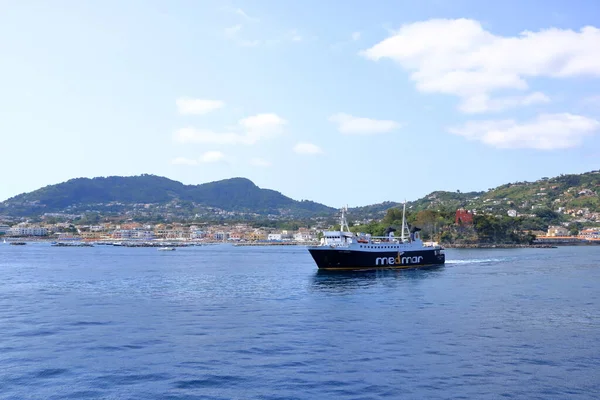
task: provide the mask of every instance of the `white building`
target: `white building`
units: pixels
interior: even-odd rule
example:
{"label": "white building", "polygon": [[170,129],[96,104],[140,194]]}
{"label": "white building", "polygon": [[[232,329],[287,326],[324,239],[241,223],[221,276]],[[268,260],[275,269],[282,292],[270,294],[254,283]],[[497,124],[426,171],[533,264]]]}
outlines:
{"label": "white building", "polygon": [[316,236],[311,232],[306,231],[302,231],[295,234],[294,235],[294,240],[298,242],[307,242],[312,241],[316,239]]}
{"label": "white building", "polygon": [[10,229],[11,228],[7,225],[0,225],[0,234],[4,234],[8,232]]}
{"label": "white building", "polygon": [[153,240],[155,236],[154,237],[154,232],[151,230],[135,230],[133,234],[134,239],[147,240]]}
{"label": "white building", "polygon": [[282,241],[282,234],[280,233],[271,233],[267,235],[267,240],[270,241]]}
{"label": "white building", "polygon": [[38,227],[11,227],[6,233],[7,236],[44,236],[48,235],[48,231],[46,228]]}
{"label": "white building", "polygon": [[150,230],[128,229],[116,229],[112,234],[113,239],[126,239],[147,240],[151,240],[155,238],[154,232]]}
{"label": "white building", "polygon": [[190,227],[190,238],[194,240],[197,239],[201,239],[206,237],[207,235],[207,233],[206,232],[199,229],[191,229]]}

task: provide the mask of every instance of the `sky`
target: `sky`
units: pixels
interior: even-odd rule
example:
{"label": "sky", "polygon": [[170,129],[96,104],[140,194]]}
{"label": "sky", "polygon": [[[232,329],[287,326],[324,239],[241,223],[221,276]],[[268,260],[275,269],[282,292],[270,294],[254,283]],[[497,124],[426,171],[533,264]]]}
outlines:
{"label": "sky", "polygon": [[480,191],[506,183],[600,169],[600,3],[594,0],[538,0],[493,2],[473,0],[367,1],[318,0],[78,1],[0,0],[0,200],[76,177],[155,174],[193,185],[233,177],[247,177],[261,187],[277,190],[295,199],[309,199],[335,207],[367,205],[385,201],[414,200],[436,190]]}

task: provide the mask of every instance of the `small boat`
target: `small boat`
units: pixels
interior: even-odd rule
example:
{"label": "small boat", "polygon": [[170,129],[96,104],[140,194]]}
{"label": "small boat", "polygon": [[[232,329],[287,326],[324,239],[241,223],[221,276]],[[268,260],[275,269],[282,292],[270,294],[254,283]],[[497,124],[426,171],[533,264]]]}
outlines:
{"label": "small boat", "polygon": [[403,212],[401,233],[400,237],[394,237],[394,228],[388,228],[385,236],[373,236],[369,234],[355,233],[350,232],[345,216],[346,208],[342,209],[341,217],[340,230],[325,232],[320,244],[316,246],[310,246],[308,249],[319,269],[328,270],[392,269],[418,268],[445,264],[444,248],[436,244],[427,245],[421,240],[418,227],[409,230],[405,218],[405,211],[406,205],[404,205]]}
{"label": "small boat", "polygon": [[10,245],[25,245],[28,243],[24,242],[10,242]]}
{"label": "small boat", "polygon": [[174,247],[161,247],[156,250],[160,251],[174,251],[177,249]]}

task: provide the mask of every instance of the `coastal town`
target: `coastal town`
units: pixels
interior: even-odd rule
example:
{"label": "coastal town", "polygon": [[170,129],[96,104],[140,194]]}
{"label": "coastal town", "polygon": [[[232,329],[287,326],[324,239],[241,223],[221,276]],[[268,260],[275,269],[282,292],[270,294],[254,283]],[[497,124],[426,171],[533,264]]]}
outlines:
{"label": "coastal town", "polygon": [[95,225],[75,225],[67,222],[63,223],[45,224],[34,225],[26,222],[21,222],[11,226],[4,224],[0,225],[0,234],[6,238],[68,240],[99,241],[190,241],[213,242],[280,242],[313,243],[318,240],[320,231],[315,228],[300,228],[293,231],[264,228],[254,228],[246,224],[200,225],[188,225],[179,223],[169,224],[142,224],[134,222],[119,224],[106,223]]}
{"label": "coastal town", "polygon": [[[278,229],[267,227],[257,227],[244,223],[232,223],[212,224],[207,222],[194,224],[178,223],[169,223],[147,224],[131,221],[121,223],[77,224],[71,221],[47,223],[34,223],[27,221],[8,221],[0,222],[0,236],[6,239],[101,242],[152,242],[169,241],[218,243],[222,242],[239,243],[284,244],[310,244],[317,243],[325,230],[332,229],[332,227],[324,227],[321,223],[296,229]],[[571,244],[600,243],[600,226],[588,226],[576,231],[569,226],[573,223],[565,223],[561,225],[550,225],[547,230],[530,230],[526,232],[535,236],[535,243],[556,244]],[[472,227],[476,212],[459,208],[455,213],[454,227]],[[583,221],[589,224],[598,221],[596,213],[591,214],[583,210],[563,210],[569,214],[579,216],[578,221]],[[371,221],[360,221],[353,224],[353,228],[359,228]],[[518,216],[509,212],[507,216],[515,218]]]}
{"label": "coastal town", "polygon": [[[96,242],[158,242],[162,241],[251,243],[264,244],[309,244],[318,242],[324,231],[335,230],[339,220],[338,209],[306,200],[297,201],[271,190],[260,188],[246,178],[235,178],[198,185],[185,185],[163,177],[143,174],[139,176],[86,178],[75,179],[19,195],[0,203],[0,235],[6,239]],[[436,191],[419,199],[406,203],[407,221],[412,227],[420,228],[423,239],[447,246],[496,245],[569,244],[598,243],[600,228],[600,170],[581,174],[542,178],[534,182],[512,182],[482,192]],[[350,231],[380,236],[390,227],[398,229],[403,219],[400,212],[403,203],[384,202],[348,209]]]}

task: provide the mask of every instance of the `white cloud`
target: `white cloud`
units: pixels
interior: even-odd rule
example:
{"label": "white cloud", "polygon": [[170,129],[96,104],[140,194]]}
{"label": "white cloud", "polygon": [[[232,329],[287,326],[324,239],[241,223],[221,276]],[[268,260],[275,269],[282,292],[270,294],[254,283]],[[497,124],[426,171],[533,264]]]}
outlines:
{"label": "white cloud", "polygon": [[590,75],[600,76],[600,57],[596,56],[600,39],[600,29],[589,26],[577,31],[552,28],[535,32],[526,31],[516,36],[508,37],[496,35],[484,29],[478,21],[467,19],[434,19],[404,25],[389,37],[360,54],[371,60],[390,58],[412,73],[411,77],[419,91],[450,94],[460,96],[467,103],[477,103],[470,98],[489,94],[497,90],[525,90],[529,88],[527,79],[533,77],[566,77]]}
{"label": "white cloud", "polygon": [[271,165],[272,164],[268,161],[261,158],[254,158],[250,160],[250,165],[260,167],[270,167]]}
{"label": "white cloud", "polygon": [[259,22],[259,19],[254,17],[249,16],[243,9],[239,8],[236,8],[232,11],[236,14],[241,16],[245,19],[252,22]]}
{"label": "white cloud", "polygon": [[600,129],[600,122],[596,120],[582,116],[565,113],[560,114],[542,114],[534,120],[523,122],[518,122],[512,119],[504,120],[470,121],[461,127],[450,128],[449,132],[499,148],[528,148],[544,150],[571,148],[580,145],[585,137],[591,135]]}
{"label": "white cloud", "polygon": [[189,159],[184,157],[177,157],[171,161],[171,164],[178,165],[184,165],[193,166],[198,165],[198,161],[193,159]]}
{"label": "white cloud", "polygon": [[356,31],[358,32],[353,32],[351,36],[352,40],[354,41],[358,41],[361,37],[361,32]]}
{"label": "white cloud", "polygon": [[187,115],[193,114],[200,115],[209,113],[223,107],[226,104],[222,101],[217,100],[197,99],[187,97],[183,97],[176,100],[176,105],[180,114]]}
{"label": "white cloud", "polygon": [[213,163],[225,160],[225,155],[219,151],[209,151],[204,153],[197,159],[192,159],[184,157],[178,157],[172,160],[171,164],[177,165],[196,166],[202,163]]}
{"label": "white cloud", "polygon": [[220,132],[204,129],[198,129],[189,127],[179,129],[173,133],[173,141],[180,143],[190,143],[211,144],[230,145],[243,144],[250,145],[262,140],[276,137],[283,133],[283,128],[288,122],[274,113],[266,113],[256,115],[241,119],[236,126],[232,128],[233,132]]}
{"label": "white cloud", "polygon": [[400,128],[401,124],[395,121],[389,120],[379,120],[354,116],[343,113],[338,113],[329,117],[329,121],[337,124],[339,132],[346,134],[367,135],[372,134],[385,133]]}
{"label": "white cloud", "polygon": [[460,110],[466,113],[479,113],[491,111],[501,111],[512,108],[537,104],[544,104],[550,102],[550,98],[543,93],[539,92],[535,92],[530,94],[522,96],[508,96],[495,98],[491,98],[485,94],[478,95],[465,98],[459,106]]}
{"label": "white cloud", "polygon": [[244,118],[239,121],[239,125],[240,125],[249,131],[261,131],[266,132],[279,131],[287,122],[276,114],[272,113],[264,113]]}
{"label": "white cloud", "polygon": [[217,162],[222,161],[224,160],[225,156],[222,152],[218,151],[208,151],[201,155],[200,160],[200,162],[205,163],[213,163]]}
{"label": "white cloud", "polygon": [[239,125],[246,131],[245,135],[252,143],[263,139],[275,137],[281,134],[285,125],[287,124],[287,121],[273,113],[264,113],[242,119],[239,121]]}
{"label": "white cloud", "polygon": [[323,150],[318,146],[314,144],[310,143],[298,143],[294,146],[293,150],[298,154],[309,155],[314,155],[323,154]]}

